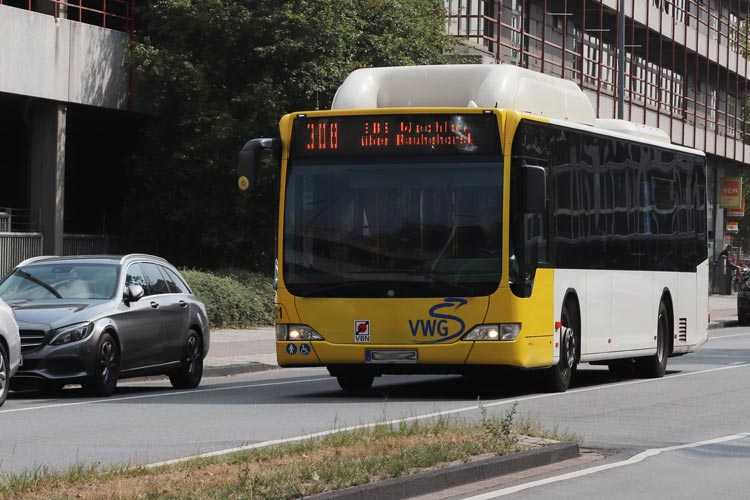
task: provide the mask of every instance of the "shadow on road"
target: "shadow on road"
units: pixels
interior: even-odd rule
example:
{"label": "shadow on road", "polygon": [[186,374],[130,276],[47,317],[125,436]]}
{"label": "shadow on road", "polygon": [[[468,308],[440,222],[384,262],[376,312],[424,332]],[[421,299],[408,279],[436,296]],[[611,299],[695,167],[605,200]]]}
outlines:
{"label": "shadow on road", "polygon": [[[544,371],[493,370],[473,376],[443,375],[439,376],[421,375],[389,375],[377,378],[371,391],[364,395],[351,395],[341,390],[333,377],[320,376],[262,380],[237,380],[233,377],[220,381],[213,379],[194,390],[174,390],[167,380],[144,383],[125,382],[118,386],[115,394],[109,398],[88,397],[80,386],[68,386],[64,390],[48,394],[41,392],[18,392],[10,394],[9,400],[25,400],[22,405],[49,405],[82,402],[95,402],[105,404],[203,404],[219,405],[266,404],[339,404],[344,400],[355,402],[390,401],[412,402],[429,401],[467,401],[513,398],[544,393]],[[570,389],[594,387],[629,380],[628,378],[613,378],[605,368],[592,367],[578,370]]]}

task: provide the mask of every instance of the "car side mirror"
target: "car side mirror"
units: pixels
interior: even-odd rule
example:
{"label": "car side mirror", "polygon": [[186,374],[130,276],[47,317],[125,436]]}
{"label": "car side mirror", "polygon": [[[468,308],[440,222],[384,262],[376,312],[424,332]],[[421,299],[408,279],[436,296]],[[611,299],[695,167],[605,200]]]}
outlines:
{"label": "car side mirror", "polygon": [[145,292],[141,285],[134,284],[127,286],[124,295],[125,300],[129,302],[136,302],[144,296]]}

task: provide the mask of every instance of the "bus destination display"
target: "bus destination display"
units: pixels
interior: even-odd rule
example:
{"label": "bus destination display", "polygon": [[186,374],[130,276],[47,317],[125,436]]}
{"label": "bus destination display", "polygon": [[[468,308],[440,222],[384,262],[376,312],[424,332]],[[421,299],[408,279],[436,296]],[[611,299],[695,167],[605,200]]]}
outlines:
{"label": "bus destination display", "polygon": [[499,153],[499,136],[495,115],[487,114],[456,115],[440,114],[349,116],[333,117],[297,117],[294,123],[292,143],[293,155],[299,157],[434,154],[478,154]]}

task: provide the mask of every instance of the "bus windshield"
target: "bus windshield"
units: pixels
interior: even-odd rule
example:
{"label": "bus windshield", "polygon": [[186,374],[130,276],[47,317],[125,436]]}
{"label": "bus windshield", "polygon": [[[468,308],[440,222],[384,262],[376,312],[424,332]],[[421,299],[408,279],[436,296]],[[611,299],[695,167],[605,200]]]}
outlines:
{"label": "bus windshield", "polygon": [[501,271],[502,165],[500,156],[488,159],[486,155],[480,158],[464,156],[433,158],[429,162],[416,159],[368,158],[363,162],[348,160],[326,162],[290,161],[285,200],[283,243],[283,279],[289,291],[296,295],[310,297],[414,297],[475,296],[491,294],[499,285]]}

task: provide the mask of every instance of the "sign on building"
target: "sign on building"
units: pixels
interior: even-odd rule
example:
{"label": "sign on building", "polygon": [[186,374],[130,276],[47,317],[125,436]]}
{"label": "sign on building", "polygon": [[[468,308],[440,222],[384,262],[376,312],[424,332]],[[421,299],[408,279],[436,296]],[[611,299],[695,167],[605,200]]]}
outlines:
{"label": "sign on building", "polygon": [[742,208],[742,177],[735,177],[733,178],[724,178],[722,181],[722,186],[720,204],[720,208],[738,209]]}

